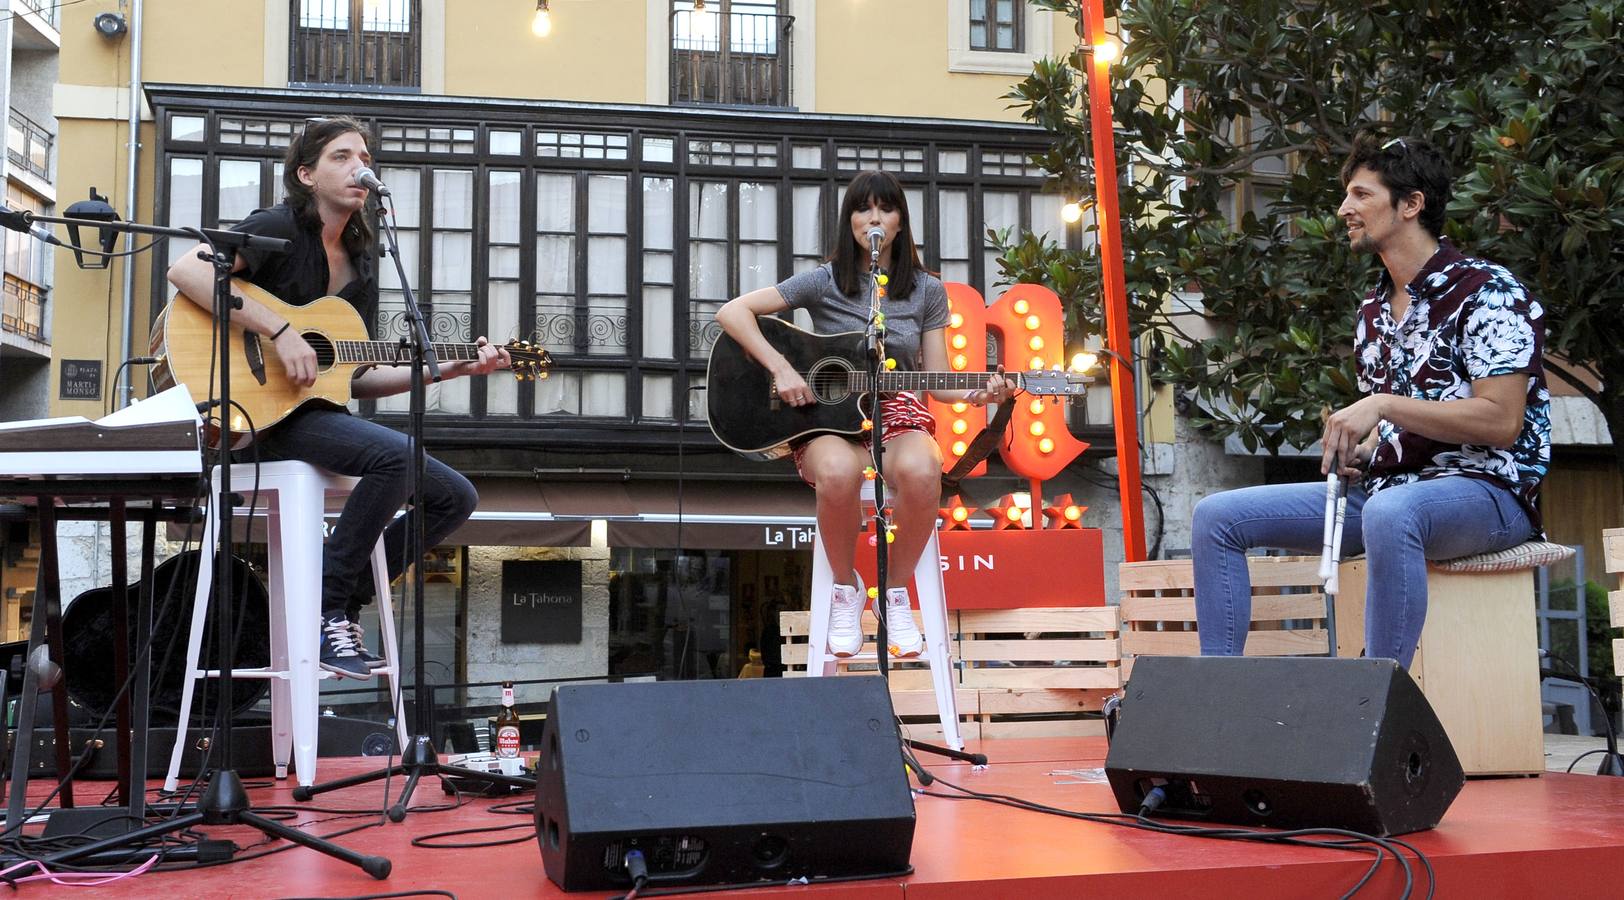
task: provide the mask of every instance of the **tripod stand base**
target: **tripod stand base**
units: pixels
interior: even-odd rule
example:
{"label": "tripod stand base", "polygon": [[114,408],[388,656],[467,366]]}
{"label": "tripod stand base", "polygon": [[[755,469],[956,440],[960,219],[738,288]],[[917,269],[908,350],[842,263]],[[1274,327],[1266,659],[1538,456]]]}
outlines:
{"label": "tripod stand base", "polygon": [[242,781],[233,770],[218,770],[211,778],[199,801],[197,811],[140,829],[52,854],[43,860],[48,866],[88,859],[104,851],[141,845],[150,839],[186,830],[198,825],[247,825],[262,832],[318,851],[358,867],[376,879],[387,879],[392,867],[391,861],[384,857],[361,854],[252,812]]}
{"label": "tripod stand base", "polygon": [[385,769],[339,779],[322,784],[296,787],[291,794],[296,801],[304,802],[321,793],[401,775],[406,775],[406,782],[398,801],[387,810],[388,818],[395,823],[403,821],[408,811],[408,804],[420,780],[426,775],[449,776],[485,784],[500,784],[523,789],[535,789],[535,779],[484,772],[439,763],[437,753],[430,738],[424,734],[413,737],[401,757],[401,762]]}

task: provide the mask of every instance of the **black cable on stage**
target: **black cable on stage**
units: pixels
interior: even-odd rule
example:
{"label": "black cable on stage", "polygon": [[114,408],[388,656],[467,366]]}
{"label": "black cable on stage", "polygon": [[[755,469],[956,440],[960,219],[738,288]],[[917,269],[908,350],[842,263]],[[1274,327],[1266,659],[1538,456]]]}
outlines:
{"label": "black cable on stage", "polygon": [[[1178,824],[1154,821],[1142,814],[1081,812],[1050,806],[1010,795],[978,792],[938,778],[941,785],[961,793],[953,794],[920,790],[919,794],[950,800],[978,800],[1030,811],[1073,819],[1174,835],[1300,846],[1374,854],[1376,858],[1371,868],[1343,898],[1350,897],[1366,885],[1388,853],[1392,854],[1405,875],[1405,885],[1400,897],[1407,898],[1413,893],[1414,875],[1409,861],[1400,853],[1398,847],[1407,850],[1423,865],[1428,881],[1427,899],[1432,898],[1436,886],[1435,873],[1428,858],[1411,844],[1394,837],[1383,838],[1342,829],[1326,828],[1309,828],[1279,831],[1264,831],[1238,827],[1228,828]],[[1337,840],[1310,840],[1311,837],[1335,838]]]}
{"label": "black cable on stage", "polygon": [[1564,771],[1568,774],[1572,773],[1575,765],[1580,761],[1590,756],[1601,753],[1606,753],[1608,748],[1604,747],[1590,750],[1581,754],[1570,763]]}
{"label": "black cable on stage", "polygon": [[[411,846],[428,849],[467,849],[500,846],[529,842],[536,837],[536,832],[533,824],[527,822],[507,825],[478,827],[440,832],[423,835],[411,839]],[[439,839],[465,835],[500,832],[521,829],[528,829],[528,833],[517,837],[480,842],[458,843],[432,843]]]}

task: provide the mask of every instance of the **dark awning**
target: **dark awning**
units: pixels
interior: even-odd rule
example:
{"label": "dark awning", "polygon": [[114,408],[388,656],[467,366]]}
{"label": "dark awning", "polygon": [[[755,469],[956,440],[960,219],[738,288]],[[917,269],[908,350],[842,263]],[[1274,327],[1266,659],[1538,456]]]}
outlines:
{"label": "dark awning", "polygon": [[[487,546],[590,547],[593,520],[606,520],[609,547],[674,548],[679,545],[688,549],[808,549],[815,530],[815,498],[812,490],[799,482],[741,481],[737,482],[693,481],[679,486],[673,481],[590,482],[568,481],[545,483],[529,478],[474,477],[480,500],[472,517],[443,542],[449,545]],[[329,498],[327,517],[329,524],[337,518],[343,498]],[[255,540],[264,540],[263,517],[255,517],[250,530]],[[177,527],[171,526],[171,538],[181,537]]]}
{"label": "dark awning", "polygon": [[772,549],[795,550],[809,548],[815,528],[816,505],[814,491],[800,482],[704,482],[685,482],[680,492],[674,482],[631,483],[627,487],[639,513],[635,518],[608,521],[608,545],[630,547],[679,547],[689,549]]}

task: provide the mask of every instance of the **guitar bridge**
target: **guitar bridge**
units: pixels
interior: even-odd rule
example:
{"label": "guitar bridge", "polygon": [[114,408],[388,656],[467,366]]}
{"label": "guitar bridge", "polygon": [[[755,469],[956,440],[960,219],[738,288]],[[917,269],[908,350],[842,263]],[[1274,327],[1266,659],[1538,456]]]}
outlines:
{"label": "guitar bridge", "polygon": [[780,409],[782,402],[776,388],[776,379],[769,379],[769,396],[768,401],[769,409],[773,411]]}
{"label": "guitar bridge", "polygon": [[260,336],[252,332],[244,330],[243,352],[250,371],[260,386],[264,386],[266,381],[264,356]]}

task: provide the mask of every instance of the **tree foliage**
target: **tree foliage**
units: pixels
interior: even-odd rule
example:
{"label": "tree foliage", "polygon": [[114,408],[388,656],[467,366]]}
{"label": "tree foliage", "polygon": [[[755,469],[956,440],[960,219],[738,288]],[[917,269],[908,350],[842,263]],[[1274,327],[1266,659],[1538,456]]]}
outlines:
{"label": "tree foliage", "polygon": [[[1350,342],[1358,302],[1374,275],[1374,258],[1352,253],[1335,212],[1343,197],[1337,170],[1359,132],[1426,137],[1443,147],[1457,174],[1447,233],[1465,252],[1502,263],[1527,283],[1547,309],[1547,350],[1563,358],[1549,369],[1598,403],[1624,455],[1624,61],[1624,0],[1581,2],[1370,0],[1130,0],[1115,10],[1127,46],[1113,90],[1127,280],[1134,331],[1150,336],[1155,378],[1180,386],[1193,422],[1217,436],[1236,435],[1250,447],[1305,446],[1319,437],[1321,411],[1356,398]],[[1044,60],[1006,96],[1024,117],[1055,136],[1042,161],[1058,189],[1082,199],[1093,195],[1083,49],[1064,58]],[[1045,282],[1067,300],[1073,328],[1086,333],[1101,325],[1098,260],[1092,249],[1069,253],[1042,236],[991,232],[1007,280]],[[1179,312],[1191,297],[1209,328],[1195,330]],[[1078,19],[1077,2],[1032,0]]]}

